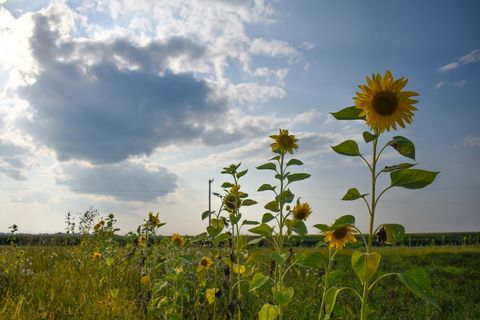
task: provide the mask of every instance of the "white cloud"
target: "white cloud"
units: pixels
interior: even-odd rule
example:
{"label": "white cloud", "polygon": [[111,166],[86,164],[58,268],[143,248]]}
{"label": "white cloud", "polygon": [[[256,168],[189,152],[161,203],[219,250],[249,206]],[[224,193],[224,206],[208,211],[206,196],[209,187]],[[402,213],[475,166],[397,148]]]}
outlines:
{"label": "white cloud", "polygon": [[469,137],[465,137],[464,140],[463,145],[466,147],[480,147],[480,136],[475,137],[473,136],[467,136]]}
{"label": "white cloud", "polygon": [[452,82],[445,80],[441,80],[435,85],[435,89],[439,89],[443,87],[454,87],[461,88],[467,85],[468,82],[465,80],[461,80],[453,82]]}
{"label": "white cloud", "polygon": [[461,57],[457,60],[440,67],[438,70],[441,72],[444,72],[452,70],[457,68],[463,65],[476,62],[480,60],[480,49],[476,49]]}

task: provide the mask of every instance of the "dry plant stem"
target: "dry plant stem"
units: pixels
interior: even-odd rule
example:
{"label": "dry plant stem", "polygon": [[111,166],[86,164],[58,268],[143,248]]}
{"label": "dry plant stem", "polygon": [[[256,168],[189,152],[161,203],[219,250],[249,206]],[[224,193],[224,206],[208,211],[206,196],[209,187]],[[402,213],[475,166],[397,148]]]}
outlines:
{"label": "dry plant stem", "polygon": [[[375,214],[376,204],[376,181],[377,177],[376,168],[378,158],[377,155],[377,151],[378,135],[372,142],[373,147],[372,162],[369,168],[371,172],[371,204],[369,208],[370,219],[369,232],[368,244],[366,247],[366,252],[369,253],[373,242],[373,230]],[[363,289],[361,309],[361,320],[366,320],[367,318],[368,292],[369,294],[369,282],[367,278],[363,285]]]}

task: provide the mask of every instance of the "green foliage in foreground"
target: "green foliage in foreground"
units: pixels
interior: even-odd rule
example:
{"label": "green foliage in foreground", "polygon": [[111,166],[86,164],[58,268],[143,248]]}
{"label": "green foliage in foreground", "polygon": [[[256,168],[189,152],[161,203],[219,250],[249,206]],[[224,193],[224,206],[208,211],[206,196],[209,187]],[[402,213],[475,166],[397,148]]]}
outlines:
{"label": "green foliage in foreground", "polygon": [[[0,247],[0,319],[153,319],[153,316],[145,316],[145,305],[141,303],[146,293],[139,280],[142,273],[141,262],[134,259],[128,260],[128,251],[120,247],[109,253],[110,257],[92,258],[92,252],[81,246],[69,247]],[[428,273],[432,283],[434,294],[441,310],[434,308],[416,297],[393,277],[381,282],[371,296],[372,307],[369,311],[372,319],[480,319],[480,304],[478,268],[480,264],[480,246],[467,246],[462,248],[441,247],[407,248],[403,247],[383,248],[378,250],[382,255],[382,263],[377,273],[382,274],[394,271],[406,271],[415,266],[422,268]],[[299,269],[291,270],[285,282],[293,288],[295,293],[292,302],[285,311],[285,319],[311,319],[318,315],[319,299],[323,288],[316,286],[322,276],[322,269]],[[353,287],[358,286],[358,281],[350,265],[351,252],[344,250],[337,258],[333,274],[337,282]],[[332,319],[355,319],[355,310],[358,310],[357,300],[345,291],[339,294]],[[262,299],[271,295],[265,286],[245,297],[244,319],[255,319],[260,308],[267,302]],[[211,307],[200,294],[195,306],[184,300],[185,319],[195,319],[193,310],[197,310],[197,319],[210,319]],[[190,247],[180,263],[188,277],[188,268],[194,269],[206,249]],[[269,273],[268,249],[258,248],[251,253],[259,261],[266,261],[264,273]],[[319,249],[294,249],[299,251]],[[327,254],[325,250],[321,250],[321,254]],[[246,290],[249,284],[245,282]]]}

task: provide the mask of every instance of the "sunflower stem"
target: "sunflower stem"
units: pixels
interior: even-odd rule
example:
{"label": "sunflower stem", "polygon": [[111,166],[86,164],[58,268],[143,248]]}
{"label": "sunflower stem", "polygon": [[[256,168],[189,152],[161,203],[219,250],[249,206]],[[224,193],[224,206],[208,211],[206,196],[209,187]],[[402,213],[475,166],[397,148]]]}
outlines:
{"label": "sunflower stem", "polygon": [[[370,215],[369,234],[368,243],[366,247],[366,252],[369,253],[372,246],[373,240],[373,230],[375,214],[376,204],[376,182],[377,176],[376,169],[378,158],[377,154],[377,150],[378,136],[373,140],[372,164],[370,168],[371,174],[371,196]],[[361,309],[361,320],[366,320],[367,318],[368,295],[369,291],[369,282],[367,278],[363,285],[363,289]]]}

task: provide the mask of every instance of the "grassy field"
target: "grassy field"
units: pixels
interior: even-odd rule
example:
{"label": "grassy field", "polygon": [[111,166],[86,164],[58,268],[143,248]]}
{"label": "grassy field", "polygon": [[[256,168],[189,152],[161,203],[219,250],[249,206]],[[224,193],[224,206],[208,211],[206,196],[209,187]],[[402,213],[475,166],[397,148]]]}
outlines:
{"label": "grassy field", "polygon": [[[162,289],[161,284],[168,283],[181,289],[182,294],[165,301],[166,305],[174,304],[181,312],[184,319],[212,319],[213,305],[208,303],[195,270],[199,260],[209,249],[189,245],[176,249],[158,246],[149,261],[153,268],[148,282],[141,278],[145,264],[141,255],[132,252],[132,246],[118,246],[99,257],[92,256],[96,249],[95,244],[74,246],[0,246],[0,319],[156,319],[154,312],[148,312],[149,307]],[[370,319],[480,319],[480,276],[478,270],[480,263],[480,245],[457,247],[403,247],[379,248],[382,258],[379,274],[395,271],[404,271],[414,266],[422,267],[430,276],[434,293],[441,310],[427,305],[402,286],[396,278],[388,278],[373,291]],[[294,288],[295,294],[285,311],[284,319],[317,319],[322,291],[318,285],[323,273],[322,269],[307,269],[300,267],[292,269],[285,282]],[[253,293],[248,293],[248,281],[243,281],[242,286],[246,295],[242,301],[243,319],[255,319],[260,307],[271,298],[270,287],[265,286]],[[350,251],[345,249],[337,259],[334,275],[335,281],[343,285],[358,286],[358,282],[350,264]],[[334,310],[334,319],[354,319],[359,306],[354,297],[346,293],[341,294]],[[270,262],[267,248],[252,249],[253,268],[268,273]],[[221,303],[219,299],[217,319],[226,319],[228,306]],[[325,249],[295,248],[296,251],[320,250],[326,254]],[[174,277],[175,281],[167,282],[181,271],[182,278]]]}

